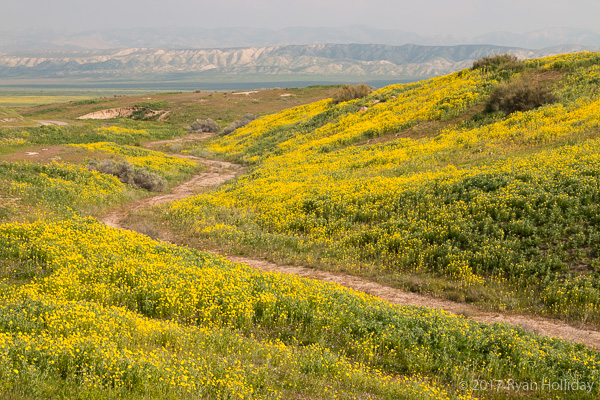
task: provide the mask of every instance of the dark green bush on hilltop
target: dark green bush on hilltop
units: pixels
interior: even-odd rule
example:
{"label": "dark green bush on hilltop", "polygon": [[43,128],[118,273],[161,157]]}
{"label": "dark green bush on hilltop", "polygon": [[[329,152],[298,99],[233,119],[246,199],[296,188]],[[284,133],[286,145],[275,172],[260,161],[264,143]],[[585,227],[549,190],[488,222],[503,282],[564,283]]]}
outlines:
{"label": "dark green bush on hilltop", "polygon": [[334,103],[346,102],[354,99],[366,97],[372,92],[372,88],[365,84],[359,84],[354,86],[350,85],[345,85],[338,90],[333,96]]}
{"label": "dark green bush on hilltop", "polygon": [[491,56],[487,56],[475,61],[472,66],[472,70],[481,69],[492,71],[512,69],[523,69],[524,65],[516,56],[505,53]]}

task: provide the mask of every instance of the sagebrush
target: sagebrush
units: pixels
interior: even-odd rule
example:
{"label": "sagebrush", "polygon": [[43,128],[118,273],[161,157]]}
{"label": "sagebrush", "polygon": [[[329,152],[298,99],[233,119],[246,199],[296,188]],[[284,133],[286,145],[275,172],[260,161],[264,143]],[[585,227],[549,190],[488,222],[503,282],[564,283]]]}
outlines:
{"label": "sagebrush", "polygon": [[516,56],[506,53],[505,54],[501,54],[489,56],[484,57],[475,61],[472,67],[473,70],[482,69],[490,71],[494,71],[504,69],[522,69],[524,65]]}
{"label": "sagebrush", "polygon": [[88,168],[105,174],[109,174],[118,177],[120,181],[135,187],[157,192],[164,191],[166,187],[166,180],[158,175],[141,168],[136,168],[128,162],[124,161],[116,162],[112,160],[104,160],[99,163],[95,160],[88,163]]}
{"label": "sagebrush", "polygon": [[251,114],[246,114],[242,119],[234,121],[223,130],[222,134],[225,135],[229,134],[238,129],[248,124],[253,121],[257,118],[256,116]]}
{"label": "sagebrush", "polygon": [[191,124],[190,129],[191,131],[195,132],[218,133],[221,131],[221,126],[211,118],[203,120],[198,120]]}

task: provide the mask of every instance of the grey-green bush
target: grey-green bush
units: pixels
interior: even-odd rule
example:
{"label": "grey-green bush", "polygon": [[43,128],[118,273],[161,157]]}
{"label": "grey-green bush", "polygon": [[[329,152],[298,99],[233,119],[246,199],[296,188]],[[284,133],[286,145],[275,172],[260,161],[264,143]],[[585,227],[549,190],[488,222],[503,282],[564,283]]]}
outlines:
{"label": "grey-green bush", "polygon": [[226,135],[231,133],[236,130],[248,124],[257,118],[256,116],[251,114],[247,114],[241,119],[233,122],[229,125],[223,130],[222,135]]}
{"label": "grey-green bush", "polygon": [[526,111],[531,110],[546,104],[550,104],[556,102],[557,100],[549,85],[545,85],[524,79],[518,79],[513,81],[500,84],[493,89],[487,102],[486,107],[486,111],[491,112],[498,111],[502,111],[508,114],[519,111]]}
{"label": "grey-green bush", "polygon": [[88,169],[115,176],[122,182],[137,188],[142,188],[151,191],[164,191],[166,187],[166,180],[158,175],[141,168],[136,169],[133,165],[125,161],[116,162],[112,160],[104,160],[99,163],[95,160],[91,160],[88,165]]}
{"label": "grey-green bush", "polygon": [[190,125],[190,130],[194,132],[198,132],[219,133],[221,130],[221,126],[209,117],[208,119],[204,120],[197,120]]}

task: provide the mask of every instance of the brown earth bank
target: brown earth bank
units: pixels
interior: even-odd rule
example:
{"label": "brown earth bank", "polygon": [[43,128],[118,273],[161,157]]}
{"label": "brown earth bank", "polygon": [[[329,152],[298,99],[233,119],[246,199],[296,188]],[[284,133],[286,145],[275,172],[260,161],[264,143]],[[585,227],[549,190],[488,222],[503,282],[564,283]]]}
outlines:
{"label": "brown earth bank", "polygon": [[76,118],[82,120],[100,120],[120,118],[127,118],[132,116],[135,112],[142,111],[144,112],[144,118],[149,118],[158,115],[165,116],[166,112],[161,110],[152,110],[147,108],[141,107],[121,107],[119,108],[114,108],[103,110],[98,111],[86,114]]}

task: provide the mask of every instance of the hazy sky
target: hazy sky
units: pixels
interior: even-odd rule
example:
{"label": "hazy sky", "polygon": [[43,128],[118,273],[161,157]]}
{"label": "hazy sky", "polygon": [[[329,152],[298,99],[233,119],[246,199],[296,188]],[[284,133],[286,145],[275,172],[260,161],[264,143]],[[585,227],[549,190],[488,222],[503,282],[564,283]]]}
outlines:
{"label": "hazy sky", "polygon": [[175,0],[2,0],[0,19],[0,30],[43,28],[64,28],[75,31],[100,28],[133,27],[165,27],[170,26],[215,28],[220,27],[253,27],[280,28],[294,26],[338,26],[362,24],[380,28],[407,31],[430,35],[446,34],[463,37],[494,31],[506,31],[521,33],[552,27],[578,27],[600,31],[600,1],[596,0],[413,0],[409,1],[377,0]]}

